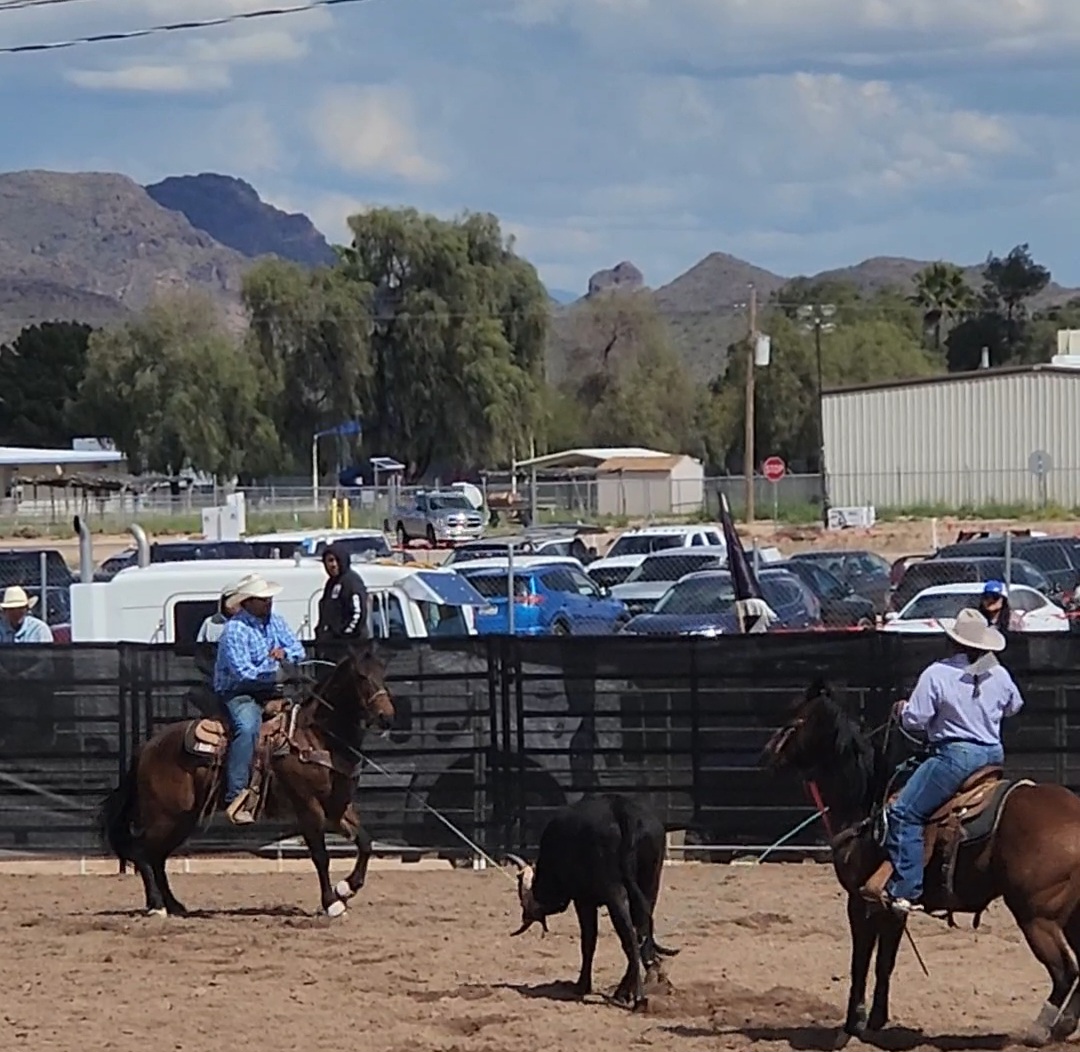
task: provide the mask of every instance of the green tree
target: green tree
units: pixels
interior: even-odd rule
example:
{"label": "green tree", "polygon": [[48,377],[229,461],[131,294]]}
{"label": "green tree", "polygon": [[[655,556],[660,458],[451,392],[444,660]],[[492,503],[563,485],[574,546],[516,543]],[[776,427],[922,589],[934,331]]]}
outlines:
{"label": "green tree", "polygon": [[277,432],[264,410],[266,373],[244,348],[224,330],[210,300],[192,295],[159,301],[135,319],[120,326],[95,332],[90,338],[86,374],[81,396],[82,410],[102,434],[112,438],[135,472],[151,471],[174,474],[186,468],[207,472],[222,481],[272,470],[278,456]]}
{"label": "green tree", "polygon": [[909,299],[921,310],[925,329],[932,333],[934,351],[941,353],[943,333],[953,323],[966,317],[975,307],[977,300],[974,290],[968,285],[962,268],[952,263],[938,261],[925,268],[915,275],[915,291]]}
{"label": "green tree", "polygon": [[93,330],[87,325],[63,322],[25,327],[10,346],[0,347],[0,441],[8,444],[43,447],[68,447],[73,438],[84,432],[77,411],[78,392],[85,376],[88,341]]}
{"label": "green tree", "polygon": [[950,371],[978,369],[984,347],[988,350],[991,365],[1000,366],[1015,360],[1023,360],[1032,347],[1026,335],[1029,320],[1028,301],[1046,288],[1051,278],[1050,270],[1034,262],[1026,243],[1015,247],[1004,257],[989,256],[983,270],[984,283],[978,310],[953,329],[947,340],[947,360]]}
{"label": "green tree", "polygon": [[249,318],[248,346],[266,369],[273,414],[286,456],[294,469],[306,465],[313,434],[350,420],[364,422],[372,402],[370,286],[351,278],[342,268],[319,268],[313,271],[285,261],[269,260],[258,263],[244,276],[243,297]]}
{"label": "green tree", "polygon": [[577,309],[568,360],[568,380],[562,389],[581,409],[585,441],[600,445],[638,445],[701,456],[703,449],[700,421],[704,394],[697,389],[671,344],[666,327],[656,312],[647,292],[613,291],[590,299]]}
{"label": "green tree", "polygon": [[354,241],[341,252],[341,271],[366,294],[369,289],[372,314],[370,393],[364,443],[407,461],[412,476],[422,475],[435,459],[460,466],[509,461],[513,449],[523,450],[544,423],[543,372],[549,314],[547,294],[532,265],[515,254],[512,239],[504,239],[495,216],[470,213],[450,222],[409,209],[377,209],[349,218]]}
{"label": "green tree", "polygon": [[[755,372],[756,401],[755,414],[756,446],[763,456],[778,454],[794,465],[818,466],[818,415],[817,360],[813,336],[782,310],[771,310],[764,315],[759,327],[770,335],[772,345],[770,365]],[[940,369],[908,326],[881,318],[837,324],[836,330],[822,335],[822,380],[825,388],[930,375]],[[745,413],[745,380],[748,354],[745,341],[732,346],[725,375],[712,384],[717,424],[709,445],[715,451],[724,450],[724,461],[741,469]]]}

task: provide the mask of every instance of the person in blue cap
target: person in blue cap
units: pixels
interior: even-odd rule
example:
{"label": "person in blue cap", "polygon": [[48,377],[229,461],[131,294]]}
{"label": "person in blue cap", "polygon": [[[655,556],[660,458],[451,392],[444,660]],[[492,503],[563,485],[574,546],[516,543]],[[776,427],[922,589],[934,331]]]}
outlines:
{"label": "person in blue cap", "polygon": [[985,618],[989,627],[995,628],[1007,637],[1010,626],[1010,609],[1008,599],[1008,590],[1005,584],[998,580],[990,580],[985,583],[979,605],[979,611]]}

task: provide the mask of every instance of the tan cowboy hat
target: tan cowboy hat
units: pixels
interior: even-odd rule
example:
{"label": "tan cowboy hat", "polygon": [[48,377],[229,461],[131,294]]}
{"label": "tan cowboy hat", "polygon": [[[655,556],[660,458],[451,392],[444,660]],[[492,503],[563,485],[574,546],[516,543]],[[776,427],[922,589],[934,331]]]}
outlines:
{"label": "tan cowboy hat", "polygon": [[1000,652],[1006,648],[1006,639],[999,630],[988,625],[984,616],[977,609],[965,608],[958,612],[952,627],[942,626],[945,633],[950,639],[963,647],[985,652]]}
{"label": "tan cowboy hat", "polygon": [[8,587],[4,590],[2,600],[0,600],[0,609],[6,610],[13,609],[32,609],[38,601],[37,597],[28,596],[25,590],[19,585]]}
{"label": "tan cowboy hat", "polygon": [[282,586],[276,583],[265,580],[261,575],[252,574],[238,582],[235,591],[232,595],[231,601],[240,604],[249,599],[271,599],[282,591]]}
{"label": "tan cowboy hat", "polygon": [[238,581],[231,584],[227,585],[222,589],[220,597],[223,603],[225,610],[230,614],[235,613],[239,608],[239,601],[237,598],[238,593],[249,583],[257,579],[257,574],[252,573],[245,576]]}

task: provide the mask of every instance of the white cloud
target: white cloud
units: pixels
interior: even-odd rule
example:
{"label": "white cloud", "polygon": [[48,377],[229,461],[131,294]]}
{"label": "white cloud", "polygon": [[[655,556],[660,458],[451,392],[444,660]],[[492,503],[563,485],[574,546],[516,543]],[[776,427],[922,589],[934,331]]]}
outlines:
{"label": "white cloud", "polygon": [[188,51],[193,61],[204,63],[216,63],[229,64],[278,62],[295,60],[309,55],[310,47],[306,40],[294,34],[281,30],[253,30],[245,33],[235,33],[225,37],[199,39],[191,42]]}
{"label": "white cloud", "polygon": [[1070,0],[798,0],[788,0],[516,0],[513,17],[527,26],[566,25],[579,33],[596,52],[623,63],[631,53],[652,61],[674,60],[709,69],[764,67],[779,57],[860,65],[895,61],[899,56],[924,62],[964,52],[1032,57],[1045,50],[1061,52],[1080,39],[1080,6]]}
{"label": "white cloud", "polygon": [[[315,8],[271,24],[253,20],[189,31],[165,34],[116,43],[108,51],[122,57],[116,64],[96,69],[64,70],[65,79],[77,86],[96,89],[167,93],[220,90],[232,86],[231,70],[239,65],[255,66],[296,61],[310,54],[310,37],[329,28],[334,20],[324,8]],[[176,8],[172,0],[140,0],[121,11],[109,0],[99,0],[96,19],[84,26],[87,33],[139,29],[176,20]],[[260,0],[185,0],[184,18],[196,21],[265,9]],[[129,57],[131,47],[138,47],[144,56],[134,63]],[[82,30],[71,29],[72,35],[78,36]],[[112,14],[104,18],[106,7]]]}
{"label": "white cloud", "polygon": [[147,63],[122,66],[107,70],[71,70],[65,75],[70,82],[80,87],[98,90],[173,93],[213,91],[228,88],[231,82],[227,69],[212,66],[202,67],[180,64],[151,64]]}
{"label": "white cloud", "polygon": [[443,166],[423,154],[418,146],[411,101],[403,90],[386,86],[342,85],[323,92],[311,113],[311,133],[324,158],[341,170],[355,175],[399,177],[413,183],[435,183],[446,174]]}

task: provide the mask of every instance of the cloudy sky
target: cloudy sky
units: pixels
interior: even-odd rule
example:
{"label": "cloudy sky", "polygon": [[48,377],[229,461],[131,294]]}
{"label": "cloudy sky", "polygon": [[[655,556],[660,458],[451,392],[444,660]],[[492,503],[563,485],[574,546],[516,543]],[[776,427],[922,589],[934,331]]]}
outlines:
{"label": "cloudy sky", "polygon": [[[306,212],[331,239],[342,239],[348,212],[370,203],[407,204],[448,216],[468,207],[498,213],[550,287],[581,291],[591,271],[627,258],[639,264],[651,286],[662,285],[712,250],[725,251],[791,276],[880,254],[977,261],[1024,240],[1064,284],[1080,285],[1073,235],[1080,196],[1080,67],[1080,4],[1075,0],[363,0],[301,14],[45,53],[0,55],[0,123],[5,167],[121,171],[141,182],[208,169],[242,176],[276,205]],[[0,46],[37,42],[259,9],[276,0],[0,0]]]}

